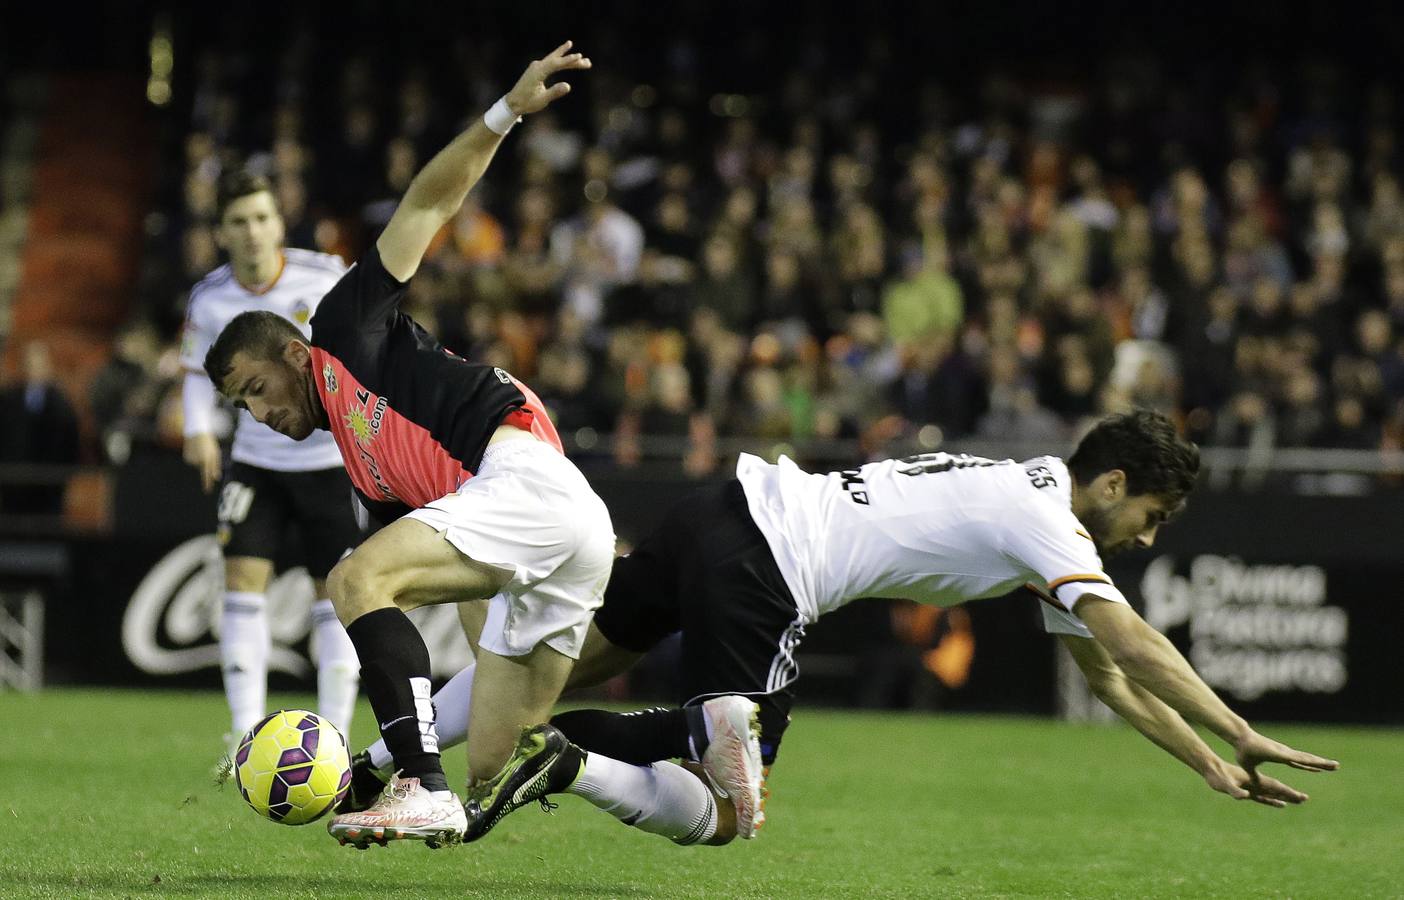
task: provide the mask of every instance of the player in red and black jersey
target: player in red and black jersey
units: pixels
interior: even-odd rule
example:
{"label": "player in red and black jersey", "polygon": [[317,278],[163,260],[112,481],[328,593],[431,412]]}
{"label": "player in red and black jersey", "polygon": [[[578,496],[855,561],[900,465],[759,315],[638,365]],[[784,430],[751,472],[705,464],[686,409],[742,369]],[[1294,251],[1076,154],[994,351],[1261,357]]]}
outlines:
{"label": "player in red and black jersey", "polygon": [[[572,746],[545,723],[575,663],[610,574],[615,539],[607,510],[563,452],[554,429],[533,392],[501,369],[475,364],[449,353],[397,307],[432,238],[454,216],[513,123],[568,93],[568,84],[545,84],[555,74],[591,65],[567,43],[529,67],[512,90],[419,172],[376,245],[323,298],[311,323],[311,343],[279,317],[249,312],[233,319],[210,348],[204,366],[221,392],[260,421],[296,440],[330,429],[358,494],[387,526],[338,564],[328,578],[329,593],[362,662],[362,680],[398,773],[372,808],[335,817],[328,829],[345,844],[413,837],[436,845],[482,834],[502,814],[549,791],[570,790],[638,826],[686,844],[710,840],[717,832],[717,807],[703,781],[676,765],[630,766]],[[404,612],[420,605],[490,598],[467,729],[471,785],[468,815],[449,790],[440,762],[426,645]],[[535,745],[530,772],[513,759],[520,740]]]}

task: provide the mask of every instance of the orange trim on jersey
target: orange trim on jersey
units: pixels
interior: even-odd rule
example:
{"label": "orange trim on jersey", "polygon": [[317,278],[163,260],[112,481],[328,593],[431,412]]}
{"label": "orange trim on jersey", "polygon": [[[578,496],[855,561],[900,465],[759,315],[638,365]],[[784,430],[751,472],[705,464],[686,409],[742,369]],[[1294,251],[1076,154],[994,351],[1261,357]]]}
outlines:
{"label": "orange trim on jersey", "polygon": [[254,296],[261,296],[267,294],[277,284],[285,270],[286,266],[286,255],[281,251],[279,251],[279,268],[273,279],[260,289],[255,289],[249,287],[239,280],[237,273],[233,276],[235,281],[248,293]]}
{"label": "orange trim on jersey", "polygon": [[1062,585],[1070,582],[1079,581],[1093,581],[1110,584],[1111,580],[1103,574],[1097,573],[1091,574],[1076,574],[1063,577],[1055,580],[1049,583],[1048,591],[1052,592]]}
{"label": "orange trim on jersey", "polygon": [[1027,583],[1023,586],[1032,592],[1035,596],[1043,602],[1060,610],[1066,611],[1065,608],[1054,599],[1044,590],[1031,583]]}
{"label": "orange trim on jersey", "polygon": [[1075,534],[1095,543],[1094,539],[1086,532],[1080,529],[1075,529]]}

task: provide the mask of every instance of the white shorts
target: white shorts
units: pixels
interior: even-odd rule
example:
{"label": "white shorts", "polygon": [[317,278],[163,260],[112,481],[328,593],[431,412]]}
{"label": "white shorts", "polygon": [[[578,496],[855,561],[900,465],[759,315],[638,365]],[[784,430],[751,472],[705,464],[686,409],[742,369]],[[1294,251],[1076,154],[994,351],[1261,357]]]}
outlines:
{"label": "white shorts", "polygon": [[592,615],[601,604],[614,559],[615,538],[608,510],[573,463],[551,446],[538,440],[514,439],[488,446],[477,474],[455,492],[407,515],[430,526],[469,559],[510,572],[510,579],[491,601],[480,646],[501,656],[522,656],[542,642],[572,659],[578,659]]}

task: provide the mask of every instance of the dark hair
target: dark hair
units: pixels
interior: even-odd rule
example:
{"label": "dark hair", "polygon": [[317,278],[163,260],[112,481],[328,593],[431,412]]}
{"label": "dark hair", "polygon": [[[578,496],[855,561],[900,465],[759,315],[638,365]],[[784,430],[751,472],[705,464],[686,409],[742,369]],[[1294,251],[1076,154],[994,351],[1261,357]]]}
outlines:
{"label": "dark hair", "polygon": [[1196,445],[1181,438],[1172,422],[1162,414],[1142,408],[1128,413],[1105,417],[1083,438],[1067,462],[1070,471],[1079,484],[1086,485],[1104,472],[1119,469],[1126,473],[1128,493],[1134,495],[1155,494],[1179,502],[1192,491],[1200,466],[1199,450]]}
{"label": "dark hair", "polygon": [[217,220],[222,220],[229,205],[241,198],[265,191],[274,197],[272,185],[267,177],[252,173],[245,169],[236,169],[225,173],[220,178],[218,183],[216,213]]}
{"label": "dark hair", "polygon": [[291,340],[304,340],[304,335],[289,321],[270,311],[260,310],[241,313],[232,319],[215,340],[205,356],[204,365],[206,372],[219,391],[232,368],[233,356],[240,351],[258,360],[275,360],[280,358],[283,350]]}

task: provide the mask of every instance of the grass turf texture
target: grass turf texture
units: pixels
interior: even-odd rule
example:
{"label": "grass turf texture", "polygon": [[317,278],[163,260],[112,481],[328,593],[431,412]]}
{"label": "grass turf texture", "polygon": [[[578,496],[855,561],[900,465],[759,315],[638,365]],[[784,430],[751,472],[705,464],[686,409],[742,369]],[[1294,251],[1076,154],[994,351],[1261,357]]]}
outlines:
{"label": "grass turf texture", "polygon": [[[598,897],[1351,897],[1400,896],[1404,891],[1404,742],[1400,731],[1280,726],[1268,733],[1343,761],[1344,771],[1331,775],[1275,772],[1314,795],[1305,807],[1276,811],[1211,793],[1198,778],[1125,727],[1075,726],[1041,720],[799,711],[771,783],[770,820],[757,840],[719,848],[683,848],[629,829],[571,796],[549,817],[533,807],[512,814],[479,844],[432,852],[414,843],[360,852],[335,845],[319,822],[298,829],[265,822],[245,807],[232,786],[216,792],[208,775],[225,721],[224,699],[216,694],[57,690],[31,696],[0,693],[0,897]],[[373,735],[369,710],[363,704],[353,731],[357,749]],[[465,762],[460,747],[446,754],[451,783],[460,784]],[[281,695],[270,701],[282,707],[309,706],[311,697]]]}

